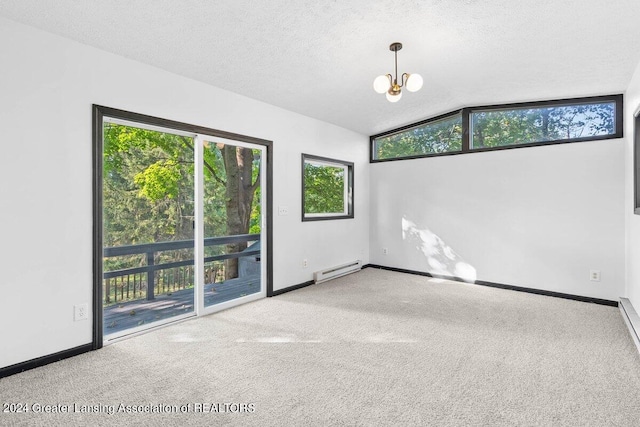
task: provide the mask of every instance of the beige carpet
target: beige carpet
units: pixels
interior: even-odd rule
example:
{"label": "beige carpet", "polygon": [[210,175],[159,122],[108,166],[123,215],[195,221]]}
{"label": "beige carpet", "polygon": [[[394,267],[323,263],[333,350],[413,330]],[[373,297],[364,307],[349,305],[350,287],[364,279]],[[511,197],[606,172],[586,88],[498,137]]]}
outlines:
{"label": "beige carpet", "polygon": [[[60,414],[28,413],[0,414],[0,425],[215,425],[296,426],[353,425],[392,426],[430,425],[491,426],[535,425],[572,426],[635,426],[640,424],[640,359],[617,308],[365,268],[362,272],[161,329],[96,351],[0,380],[0,403],[26,403],[31,410],[36,405],[64,405],[74,411],[89,405],[103,412]],[[152,410],[163,404],[165,413],[104,413],[122,404]],[[205,405],[196,413],[196,403]]]}

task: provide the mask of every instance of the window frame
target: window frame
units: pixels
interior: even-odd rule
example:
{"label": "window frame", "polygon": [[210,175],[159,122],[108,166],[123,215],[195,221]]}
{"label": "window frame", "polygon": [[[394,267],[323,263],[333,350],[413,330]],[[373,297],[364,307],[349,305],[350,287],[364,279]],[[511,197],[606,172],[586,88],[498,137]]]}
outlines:
{"label": "window frame", "polygon": [[103,306],[102,302],[103,256],[103,160],[104,149],[103,142],[104,122],[106,118],[112,121],[119,120],[126,122],[134,122],[149,129],[157,128],[203,135],[264,146],[267,154],[265,165],[265,179],[268,184],[266,188],[266,207],[264,220],[266,228],[266,250],[268,255],[266,262],[266,297],[274,296],[273,283],[273,206],[273,141],[253,137],[191,124],[99,105],[92,104],[92,199],[93,221],[92,233],[93,241],[93,294],[92,298],[93,318],[93,328],[91,348],[95,350],[103,347]]}
{"label": "window frame", "polygon": [[[411,159],[427,157],[439,156],[456,154],[460,154],[464,147],[464,142],[465,124],[464,126],[465,117],[463,113],[463,109],[460,109],[424,120],[398,128],[376,135],[370,137],[370,162]],[[435,153],[411,155],[386,159],[375,159],[375,138],[386,137],[407,131],[416,128],[425,126],[431,123],[451,118],[458,115],[461,115],[463,129],[462,130],[462,146],[461,150],[455,151],[451,151],[440,153]]]}
{"label": "window frame", "polygon": [[[340,160],[302,153],[301,158],[301,205],[302,209],[301,214],[301,219],[303,222],[310,221],[315,221],[354,218],[354,162]],[[344,203],[344,211],[339,213],[329,213],[307,214],[305,208],[305,194],[306,190],[305,179],[305,163],[322,164],[333,167],[339,167],[345,169],[345,186],[343,191]]]}
{"label": "window frame", "polygon": [[[599,140],[622,138],[624,125],[623,94],[572,98],[527,102],[467,107],[414,123],[370,136],[370,158],[368,162],[373,163],[421,158],[434,157],[503,150],[508,149],[532,147]],[[470,148],[471,114],[476,111],[489,111],[496,110],[521,109],[533,107],[556,107],[584,104],[615,103],[615,130],[614,134],[555,140],[490,147]],[[413,155],[384,159],[374,159],[375,139],[395,134],[412,128],[455,115],[462,114],[462,150],[443,153],[433,153],[421,155]]]}

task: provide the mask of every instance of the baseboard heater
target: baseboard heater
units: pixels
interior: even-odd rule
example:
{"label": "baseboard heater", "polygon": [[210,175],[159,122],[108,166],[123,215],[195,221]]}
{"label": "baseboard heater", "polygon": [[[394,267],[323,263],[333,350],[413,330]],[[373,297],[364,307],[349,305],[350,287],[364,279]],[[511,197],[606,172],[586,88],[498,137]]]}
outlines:
{"label": "baseboard heater", "polygon": [[314,272],[314,283],[320,283],[348,274],[361,270],[362,266],[362,260],[357,260],[343,265],[333,267],[320,271]]}

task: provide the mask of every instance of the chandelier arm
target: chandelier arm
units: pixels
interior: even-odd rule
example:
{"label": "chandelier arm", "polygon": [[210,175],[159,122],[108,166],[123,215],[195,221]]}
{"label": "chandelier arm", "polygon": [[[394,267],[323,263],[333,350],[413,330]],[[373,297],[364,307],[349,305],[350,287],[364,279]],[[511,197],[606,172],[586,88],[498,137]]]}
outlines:
{"label": "chandelier arm", "polygon": [[407,81],[409,77],[409,74],[407,73],[403,73],[402,76],[400,87],[404,87],[405,86]]}

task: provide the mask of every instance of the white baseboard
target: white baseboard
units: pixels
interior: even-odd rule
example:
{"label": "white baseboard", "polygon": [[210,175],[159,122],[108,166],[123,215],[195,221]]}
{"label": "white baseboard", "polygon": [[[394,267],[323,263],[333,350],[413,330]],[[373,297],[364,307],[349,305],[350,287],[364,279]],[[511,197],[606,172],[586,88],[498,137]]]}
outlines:
{"label": "white baseboard", "polygon": [[639,352],[640,352],[640,317],[632,305],[628,298],[620,298],[620,302],[619,307],[623,318],[629,330],[631,336]]}

